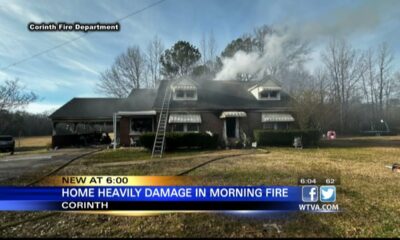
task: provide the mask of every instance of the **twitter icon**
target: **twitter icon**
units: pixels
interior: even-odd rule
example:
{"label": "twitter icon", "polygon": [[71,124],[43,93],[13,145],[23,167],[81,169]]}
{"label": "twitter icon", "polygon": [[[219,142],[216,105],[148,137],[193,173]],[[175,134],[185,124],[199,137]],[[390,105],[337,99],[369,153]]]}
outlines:
{"label": "twitter icon", "polygon": [[323,202],[335,202],[336,200],[336,187],[334,186],[321,186],[320,189],[320,201]]}

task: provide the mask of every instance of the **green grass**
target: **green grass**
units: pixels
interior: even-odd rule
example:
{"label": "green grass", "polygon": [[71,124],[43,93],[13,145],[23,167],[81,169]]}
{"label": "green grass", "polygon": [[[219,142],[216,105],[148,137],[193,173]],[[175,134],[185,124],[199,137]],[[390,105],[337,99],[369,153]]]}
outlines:
{"label": "green grass", "polygon": [[[367,138],[368,146],[352,147],[335,147],[329,146],[299,150],[291,148],[266,148],[270,153],[260,151],[256,152],[248,150],[220,151],[201,153],[190,152],[182,153],[171,153],[172,157],[181,156],[160,161],[140,161],[136,164],[120,166],[106,167],[91,166],[88,162],[99,163],[114,161],[132,161],[149,159],[149,153],[129,149],[102,152],[74,163],[59,174],[84,174],[153,175],[174,175],[205,161],[212,156],[242,152],[252,154],[216,161],[192,172],[188,175],[199,177],[201,184],[236,185],[296,185],[298,177],[310,176],[319,177],[340,177],[341,184],[337,186],[337,200],[343,212],[333,214],[298,214],[290,218],[276,219],[245,217],[238,217],[220,214],[171,213],[152,216],[133,217],[123,216],[72,214],[65,213],[33,223],[28,223],[0,232],[0,236],[11,237],[34,236],[105,237],[154,237],[158,236],[169,237],[400,237],[400,192],[399,188],[400,174],[392,172],[384,166],[400,161],[400,145],[396,146],[390,145],[399,138],[388,138],[390,144],[383,146],[370,146],[371,138]],[[40,213],[5,213],[0,216],[0,223],[38,214]],[[264,224],[276,224],[281,228],[281,233],[269,228]]]}

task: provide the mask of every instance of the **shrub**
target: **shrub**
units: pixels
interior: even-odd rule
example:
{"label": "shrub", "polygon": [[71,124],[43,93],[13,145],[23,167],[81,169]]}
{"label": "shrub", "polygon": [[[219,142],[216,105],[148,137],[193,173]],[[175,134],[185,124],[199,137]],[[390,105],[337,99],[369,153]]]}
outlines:
{"label": "shrub", "polygon": [[[211,136],[205,133],[166,133],[165,139],[166,141],[166,151],[170,151],[182,148],[190,148],[211,149],[216,149],[218,146],[218,135],[215,134]],[[140,136],[140,145],[146,148],[151,150],[153,147],[155,137],[155,133],[147,133]]]}
{"label": "shrub", "polygon": [[306,130],[255,130],[254,135],[258,145],[261,146],[292,146],[295,137],[301,137],[303,146],[314,146],[318,144],[320,138],[320,134],[319,130],[311,129]]}

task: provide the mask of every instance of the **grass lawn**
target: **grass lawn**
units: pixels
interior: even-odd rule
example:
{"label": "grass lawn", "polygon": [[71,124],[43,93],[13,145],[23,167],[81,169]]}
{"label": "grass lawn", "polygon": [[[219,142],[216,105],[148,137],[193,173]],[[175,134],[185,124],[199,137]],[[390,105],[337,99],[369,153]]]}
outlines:
{"label": "grass lawn", "polygon": [[[373,146],[374,138],[357,138],[358,145],[344,143],[353,139],[340,139],[334,142],[324,142],[322,148],[317,148],[298,150],[290,148],[266,148],[270,152],[250,150],[228,150],[208,152],[182,153],[174,153],[159,161],[145,161],[148,157],[148,152],[126,149],[115,151],[105,151],[76,162],[62,171],[59,175],[73,174],[78,175],[89,174],[148,175],[175,175],[207,160],[212,156],[246,153],[250,155],[227,158],[206,165],[190,173],[189,176],[197,176],[203,184],[233,185],[296,185],[298,177],[312,176],[319,177],[340,177],[341,184],[337,186],[337,200],[343,212],[331,214],[297,214],[287,218],[269,218],[265,216],[236,216],[224,214],[198,213],[172,213],[139,217],[61,213],[45,219],[27,223],[0,231],[0,236],[18,237],[27,236],[44,236],[85,237],[98,236],[121,237],[149,237],[153,236],[176,237],[382,237],[400,237],[400,174],[392,172],[384,166],[400,161],[400,137],[377,138],[377,146]],[[0,216],[0,223],[42,214],[22,212],[20,213],[5,213]],[[122,165],[100,165],[114,161],[120,161]],[[279,227],[280,233],[275,228],[271,228],[271,223]],[[129,161],[129,165],[123,164]]]}
{"label": "grass lawn", "polygon": [[50,145],[51,143],[51,136],[35,136],[31,137],[20,137],[22,138],[15,137],[16,147],[16,148],[20,148],[37,147],[46,147]]}
{"label": "grass lawn", "polygon": [[[151,152],[143,148],[126,148],[124,149],[118,149],[116,152],[112,149],[108,149],[84,159],[82,162],[86,164],[112,163],[130,161],[147,160],[150,158]],[[163,158],[168,158],[173,157],[193,155],[200,154],[206,154],[212,151],[200,151],[202,150],[195,151],[179,151],[171,153],[170,152],[164,153]]]}

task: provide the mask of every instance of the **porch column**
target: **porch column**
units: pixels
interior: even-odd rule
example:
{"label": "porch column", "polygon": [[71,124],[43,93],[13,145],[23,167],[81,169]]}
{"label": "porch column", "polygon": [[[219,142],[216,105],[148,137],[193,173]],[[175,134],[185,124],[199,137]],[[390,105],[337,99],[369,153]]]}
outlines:
{"label": "porch column", "polygon": [[235,118],[235,138],[239,138],[239,118]]}
{"label": "porch column", "polygon": [[57,133],[56,129],[57,123],[58,122],[53,122],[52,125],[52,136],[55,136]]}
{"label": "porch column", "polygon": [[223,134],[222,135],[224,140],[226,144],[228,143],[227,139],[227,135],[226,130],[227,129],[226,124],[226,118],[224,118],[223,121]]}
{"label": "porch column", "polygon": [[113,116],[113,131],[114,135],[113,146],[114,151],[116,149],[117,133],[117,113],[114,113]]}

